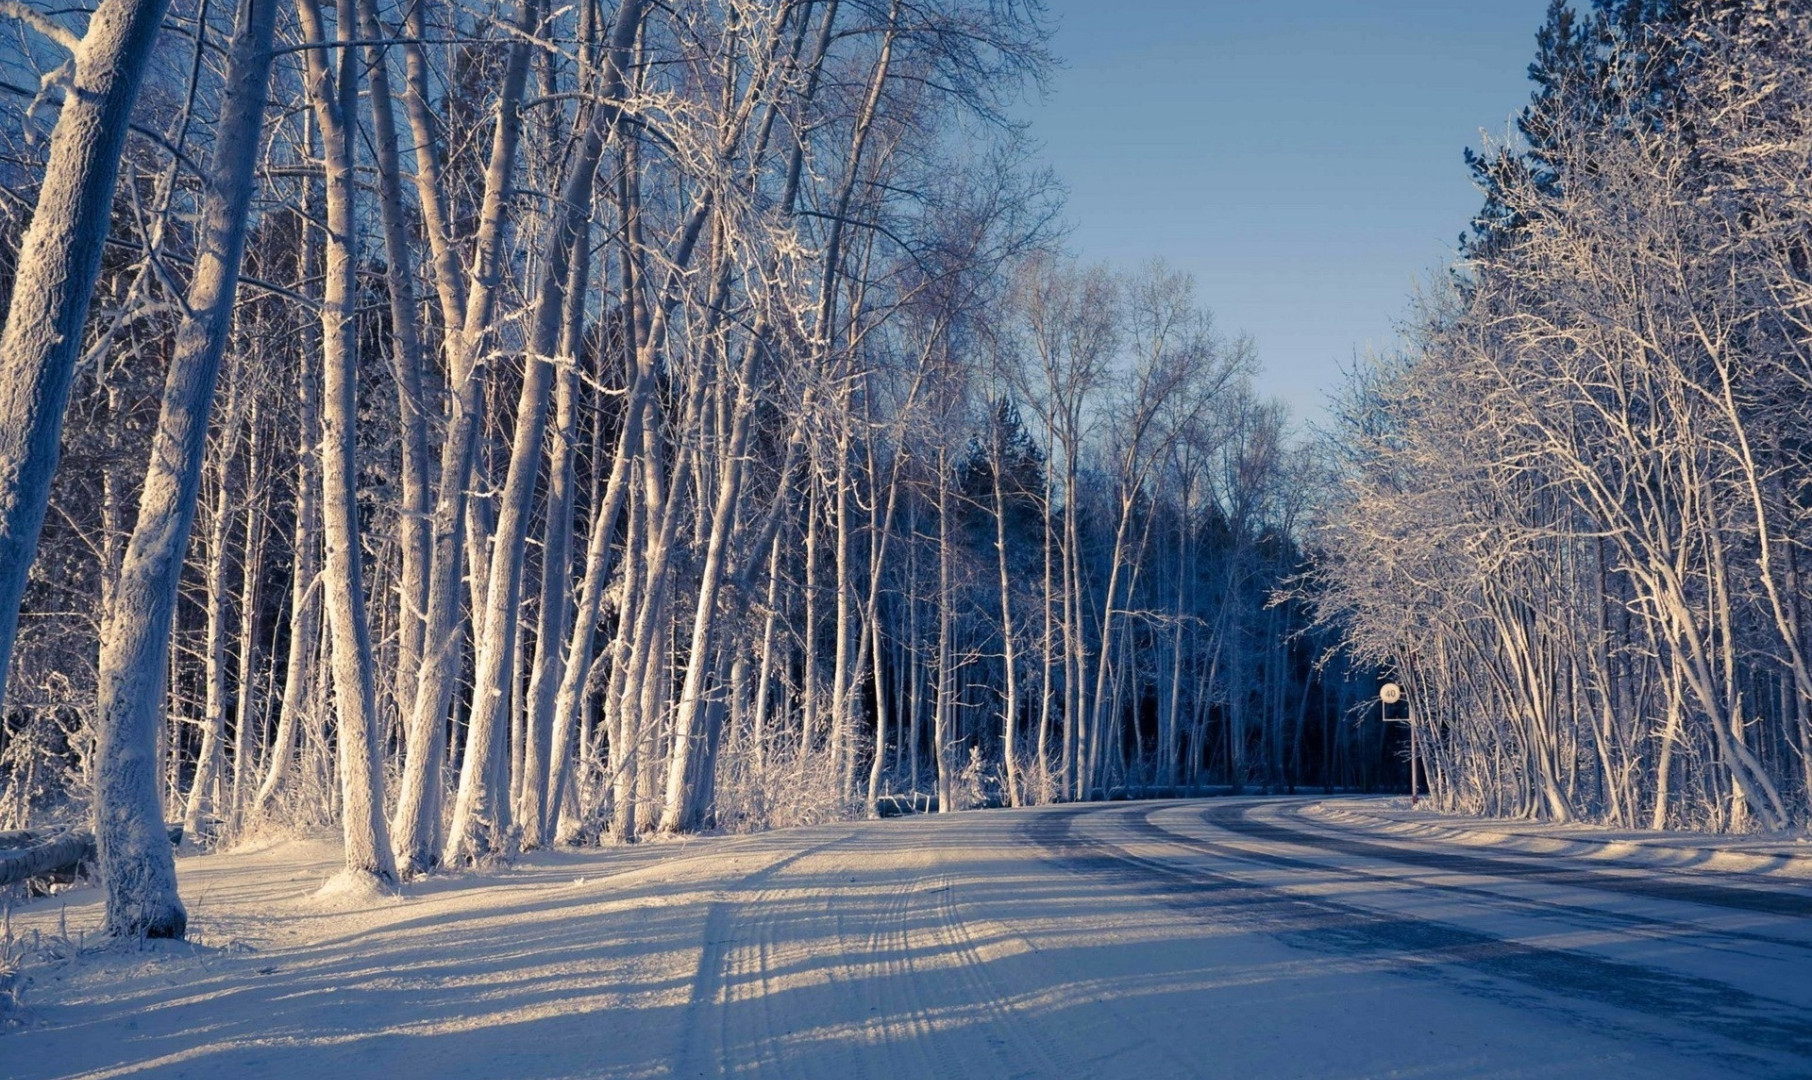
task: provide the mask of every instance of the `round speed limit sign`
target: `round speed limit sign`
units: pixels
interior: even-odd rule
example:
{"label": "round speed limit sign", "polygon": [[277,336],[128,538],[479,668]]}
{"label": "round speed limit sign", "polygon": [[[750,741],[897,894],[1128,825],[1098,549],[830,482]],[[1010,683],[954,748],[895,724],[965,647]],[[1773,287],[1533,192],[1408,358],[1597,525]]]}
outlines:
{"label": "round speed limit sign", "polygon": [[1379,694],[1380,700],[1386,704],[1394,704],[1402,700],[1403,695],[1401,687],[1394,682],[1384,684],[1381,688]]}

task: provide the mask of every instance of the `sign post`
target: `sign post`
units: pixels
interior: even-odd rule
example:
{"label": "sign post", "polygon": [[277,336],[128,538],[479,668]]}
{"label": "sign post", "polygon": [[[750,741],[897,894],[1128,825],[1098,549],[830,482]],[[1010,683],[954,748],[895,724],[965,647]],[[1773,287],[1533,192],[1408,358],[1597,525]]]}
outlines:
{"label": "sign post", "polygon": [[1413,722],[1413,707],[1406,702],[1406,715],[1402,718],[1392,718],[1387,715],[1387,707],[1400,701],[1405,701],[1403,690],[1398,684],[1391,682],[1383,685],[1379,691],[1381,720],[1385,722],[1402,722],[1408,724],[1410,732],[1410,784],[1412,809],[1418,802],[1417,764],[1418,754],[1416,728]]}

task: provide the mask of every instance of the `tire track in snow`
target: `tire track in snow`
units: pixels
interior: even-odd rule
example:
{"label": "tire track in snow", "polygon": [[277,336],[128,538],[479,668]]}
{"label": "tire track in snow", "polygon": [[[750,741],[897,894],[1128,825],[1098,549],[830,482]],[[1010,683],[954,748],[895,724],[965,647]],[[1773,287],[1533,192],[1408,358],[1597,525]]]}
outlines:
{"label": "tire track in snow", "polygon": [[1066,1059],[1061,1061],[1045,1051],[1048,1043],[1035,1035],[1011,1004],[1004,987],[992,976],[974,936],[957,905],[955,883],[947,876],[938,878],[936,886],[922,894],[932,899],[935,916],[935,935],[946,954],[954,956],[958,962],[954,969],[967,991],[967,997],[978,1005],[983,1015],[979,1023],[993,1063],[979,1072],[970,1067],[968,1074],[1012,1080],[1076,1075],[1076,1062]]}
{"label": "tire track in snow", "polygon": [[[924,897],[949,889],[948,882],[928,884],[931,879],[920,877],[900,891],[901,902],[890,910],[886,935],[891,955],[898,958],[885,966],[885,975],[880,982],[883,1024],[903,1028],[903,1042],[914,1049],[920,1068],[899,1075],[960,1078],[1004,1074],[972,1068],[976,1063],[959,1052],[956,1041],[939,1030],[940,1014],[949,1015],[956,1007],[950,999],[947,968],[923,968],[915,959],[914,929]],[[944,992],[946,1001],[941,1005],[927,994],[928,985]]]}
{"label": "tire track in snow", "polygon": [[[774,925],[780,905],[770,903],[780,892],[766,887],[789,868],[855,837],[846,833],[792,852],[742,876],[734,888],[735,896],[710,899],[702,935],[701,951],[681,1026],[681,1041],[674,1056],[672,1075],[685,1078],[734,1075],[782,1058],[771,1008],[770,956],[774,940]],[[741,1045],[731,1032],[731,1019],[743,1009],[734,998],[737,985],[759,984],[756,996],[763,1016],[759,1040],[764,1052],[750,1061],[737,1062],[732,1055]],[[751,928],[756,936],[755,965],[737,964],[740,941],[731,935],[745,909],[760,913]]]}
{"label": "tire track in snow", "polygon": [[[851,980],[868,1010],[867,1030],[885,1059],[887,1076],[937,1076],[936,1065],[927,1049],[933,1028],[925,1014],[909,1006],[897,1010],[893,1003],[903,981],[913,978],[910,962],[912,905],[923,879],[914,877],[890,891],[885,905],[862,938],[861,949],[869,959],[869,975]],[[843,919],[839,919],[840,941],[845,941]]]}
{"label": "tire track in snow", "polygon": [[[913,958],[926,951],[947,959],[937,907],[924,898],[947,893],[947,884],[931,888],[924,873],[902,866],[893,843],[879,847],[880,862],[854,870],[845,859],[819,870],[807,870],[810,863],[872,836],[858,830],[808,848],[743,877],[730,896],[714,899],[706,919],[705,942],[684,1023],[689,1033],[675,1059],[674,1076],[827,1076],[880,1080],[911,1076],[987,1080],[1012,1075],[1001,1059],[980,1058],[954,1034],[987,999],[955,990],[974,983],[962,973],[979,955],[956,964],[924,965]],[[825,1007],[807,1012],[797,1002],[821,994]],[[916,843],[903,850],[922,855],[935,850]],[[802,1073],[800,1059],[809,1056],[816,1062]],[[1023,1049],[1034,1044],[1024,1035],[1014,1043]]]}
{"label": "tire track in snow", "polygon": [[[943,1071],[908,1074],[988,1078],[1077,1077],[1112,1075],[1130,1045],[1137,1046],[1144,1075],[1198,1076],[1201,1061],[1173,1050],[1170,1032],[1153,1028],[1142,1011],[1124,1008],[1111,997],[1091,999],[1092,1017],[1075,1017],[1063,1030],[1052,1030],[1050,1016],[1026,1012],[1026,1006],[1078,977],[1076,970],[1053,967],[1048,957],[1015,924],[1029,914],[1028,910],[998,911],[979,926],[965,912],[963,879],[944,873],[922,887],[919,896],[930,900],[941,953],[959,958],[954,977],[964,987],[964,998],[979,1006],[980,1020],[970,1022],[985,1038],[985,1052],[968,1055]],[[977,835],[972,824],[963,831],[968,841],[994,851],[1024,837],[1019,826]],[[984,952],[989,939],[1016,941],[1010,983],[1002,963],[990,962]],[[932,967],[923,974],[924,982],[940,986],[952,980],[947,967]],[[1103,1029],[1120,1036],[1102,1038]]]}
{"label": "tire track in snow", "polygon": [[[1443,923],[1393,917],[1339,901],[1298,895],[1197,866],[1186,867],[1136,853],[1101,837],[1077,834],[1074,825],[1087,816],[1123,827],[1138,839],[1211,856],[1247,861],[1251,853],[1166,830],[1148,820],[1157,810],[1094,807],[1038,815],[1020,828],[1024,837],[1048,851],[1053,861],[1084,874],[1105,875],[1139,885],[1159,884],[1171,887],[1153,899],[1220,924],[1230,920],[1304,950],[1391,961],[1398,974],[1443,977],[1465,993],[1492,995],[1492,988],[1456,974],[1459,969],[1534,992],[1513,1004],[1540,1006],[1573,1023],[1594,1022],[1570,1008],[1553,1009],[1554,997],[1614,1009],[1662,1024],[1658,1030],[1644,1025],[1638,1034],[1684,1052],[1711,1056],[1731,1067],[1740,1064],[1763,1075],[1804,1075],[1804,1063],[1812,1058],[1812,1020],[1790,1005],[1748,993],[1713,980],[1666,972],[1583,953],[1510,940]],[[1712,1039],[1685,1038],[1681,1028]]]}
{"label": "tire track in snow", "polygon": [[[944,862],[948,852],[938,841],[901,833],[876,844],[874,834],[858,830],[779,859],[714,891],[673,1070],[675,1077],[732,1076],[838,1077],[853,1080],[934,1077],[944,1080],[1003,1080],[1086,1075],[1087,1070],[1013,1005],[1013,992],[996,977],[959,899],[963,878]],[[870,845],[859,862],[849,856],[857,841]]]}
{"label": "tire track in snow", "polygon": [[[755,948],[733,949],[729,970],[748,973],[760,999],[756,1021],[748,1000],[725,1000],[726,1046],[762,1044],[738,1069],[726,1055],[723,1070],[799,1076],[772,1036],[795,1014],[775,1015],[769,1006],[776,996],[769,979],[777,933],[791,926],[809,946],[786,957],[789,977],[823,981],[830,1007],[815,1019],[832,1034],[810,1050],[826,1057],[822,1075],[875,1080],[921,1076],[952,1080],[992,1080],[1077,1075],[1074,1067],[1045,1051],[1041,1035],[1009,1006],[956,902],[958,880],[937,868],[940,847],[901,835],[872,850],[877,860],[863,867],[835,866],[792,889],[775,889],[744,904]],[[802,889],[818,889],[804,908],[799,901]],[[742,1009],[745,1023],[736,1027],[728,1014]],[[788,873],[804,869],[804,862],[779,868]]]}

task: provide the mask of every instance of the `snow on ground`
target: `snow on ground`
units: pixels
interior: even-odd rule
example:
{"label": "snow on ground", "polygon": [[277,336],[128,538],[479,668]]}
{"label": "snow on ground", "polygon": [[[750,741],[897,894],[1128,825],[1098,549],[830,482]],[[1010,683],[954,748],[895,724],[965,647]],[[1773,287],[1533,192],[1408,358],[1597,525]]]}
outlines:
{"label": "snow on ground", "polygon": [[[1755,875],[1630,872],[1562,856],[1492,852],[1367,825],[1358,813],[1393,815],[1387,804],[1219,799],[966,813],[528,856],[511,869],[434,878],[393,899],[312,896],[336,868],[332,844],[293,842],[178,861],[195,940],[36,962],[21,1024],[0,1036],[0,1077],[265,1076],[281,1078],[775,1076],[817,1080],[908,1077],[1691,1077],[1812,1075],[1812,888]],[[14,930],[85,937],[99,921],[98,896],[86,889],[15,911]]]}
{"label": "snow on ground", "polygon": [[1307,806],[1304,811],[1318,820],[1406,838],[1418,838],[1515,853],[1573,856],[1618,865],[1663,869],[1712,870],[1812,880],[1812,836],[1769,834],[1718,836],[1686,831],[1616,830],[1594,825],[1517,822],[1435,813],[1425,803],[1412,808],[1406,796],[1391,799],[1329,800]]}

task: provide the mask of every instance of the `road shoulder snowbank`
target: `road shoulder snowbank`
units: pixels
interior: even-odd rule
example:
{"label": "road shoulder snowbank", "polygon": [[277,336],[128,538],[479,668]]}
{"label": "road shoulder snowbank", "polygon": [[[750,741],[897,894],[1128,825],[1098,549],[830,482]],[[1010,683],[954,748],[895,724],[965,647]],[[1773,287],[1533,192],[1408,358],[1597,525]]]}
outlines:
{"label": "road shoulder snowbank", "polygon": [[1301,811],[1303,817],[1330,826],[1467,847],[1512,855],[1563,856],[1634,868],[1735,873],[1788,880],[1812,880],[1812,838],[1803,833],[1729,836],[1693,832],[1622,830],[1583,824],[1554,824],[1489,819],[1440,813],[1424,804],[1411,809],[1407,797],[1386,798],[1338,798],[1306,804]]}

